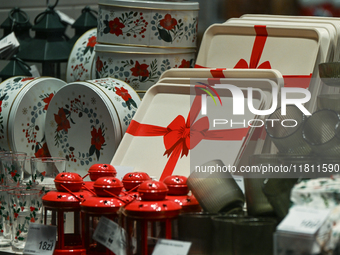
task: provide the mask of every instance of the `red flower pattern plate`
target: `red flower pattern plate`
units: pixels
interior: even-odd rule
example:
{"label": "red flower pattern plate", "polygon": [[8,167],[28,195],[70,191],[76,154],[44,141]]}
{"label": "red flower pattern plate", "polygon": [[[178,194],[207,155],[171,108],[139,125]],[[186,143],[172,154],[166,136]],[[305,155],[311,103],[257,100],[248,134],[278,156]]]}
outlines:
{"label": "red flower pattern plate", "polygon": [[99,163],[109,164],[128,126],[140,103],[140,99],[138,95],[129,85],[122,81],[110,78],[96,80],[73,82],[60,89],[51,102],[46,118],[46,139],[51,155],[65,157],[68,161],[66,167],[67,171],[76,172],[83,176],[87,174],[91,165]]}

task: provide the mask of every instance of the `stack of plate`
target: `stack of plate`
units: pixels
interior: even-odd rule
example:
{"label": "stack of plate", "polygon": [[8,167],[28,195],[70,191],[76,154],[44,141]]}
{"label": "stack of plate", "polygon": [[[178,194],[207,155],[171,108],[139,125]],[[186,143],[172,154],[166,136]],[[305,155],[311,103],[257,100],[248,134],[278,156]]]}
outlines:
{"label": "stack of plate", "polygon": [[311,98],[304,106],[312,113],[316,108],[316,103],[317,95],[321,93],[338,93],[337,89],[325,85],[320,81],[318,65],[324,62],[339,61],[339,37],[340,21],[336,19],[316,17],[300,17],[265,15],[254,15],[248,14],[238,18],[229,19],[225,23],[211,25],[205,32],[197,59],[196,65],[205,67],[224,68],[270,68],[278,70],[283,76],[285,81],[285,87],[298,87],[308,89],[311,94]]}
{"label": "stack of plate", "polygon": [[197,2],[183,1],[163,1],[121,0],[100,0],[99,3],[97,38],[98,43],[95,47],[95,59],[92,70],[92,79],[96,78],[113,77],[124,81],[128,83],[136,90],[142,94],[151,86],[155,84],[163,72],[168,69],[178,67],[193,67],[195,58],[199,4]]}
{"label": "stack of plate", "polygon": [[[246,123],[260,121],[264,117],[253,113],[245,107],[244,115],[233,116],[233,95],[229,90],[216,88],[224,109],[223,118],[234,121],[234,127],[231,123],[214,127],[211,120],[219,116],[212,116],[215,105],[213,100],[207,100],[207,108],[212,110],[208,113],[209,122],[198,134],[204,131],[203,138],[195,144],[195,136],[192,132],[206,120],[206,116],[200,111],[201,106],[200,98],[195,98],[190,108],[190,102],[193,98],[192,88],[189,77],[200,78],[193,81],[197,84],[207,84],[218,83],[234,85],[240,89],[244,96],[242,104],[246,105],[250,101],[256,109],[262,110],[271,109],[273,100],[278,97],[278,92],[283,83],[282,75],[275,70],[223,70],[224,77],[232,77],[212,80],[210,69],[172,69],[163,73],[162,78],[147,91],[139,108],[112,160],[111,164],[116,165],[130,166],[134,167],[134,171],[145,171],[150,175],[161,180],[170,174],[179,174],[188,176],[195,166],[199,166],[213,159],[221,159],[226,166],[242,165],[246,158],[255,151],[262,151],[264,144],[264,129],[252,127]],[[208,140],[214,140],[213,134],[231,132],[230,138],[224,138],[218,141],[222,149],[208,150],[207,144]],[[189,127],[191,122],[190,139],[185,142],[187,132],[184,127]],[[248,99],[247,87],[252,87],[252,97]],[[190,162],[194,155],[200,155],[199,159],[195,158],[195,163]],[[156,159],[150,165],[149,155]],[[170,74],[178,74],[177,78],[172,78]],[[137,153],[136,148],[144,148]]]}

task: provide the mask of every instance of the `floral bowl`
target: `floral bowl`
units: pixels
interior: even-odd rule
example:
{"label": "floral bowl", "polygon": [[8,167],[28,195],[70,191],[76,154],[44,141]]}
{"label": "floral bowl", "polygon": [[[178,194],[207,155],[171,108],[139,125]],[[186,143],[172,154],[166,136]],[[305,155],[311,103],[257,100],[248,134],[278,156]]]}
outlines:
{"label": "floral bowl", "polygon": [[87,174],[90,167],[94,164],[105,164],[111,161],[120,142],[125,132],[141,101],[137,93],[129,85],[122,81],[112,78],[102,79],[69,83],[58,91],[51,102],[48,110],[46,116],[45,128],[46,132],[46,142],[50,151],[51,155],[58,155],[64,157],[68,160],[67,165],[68,170],[79,174],[83,176]]}
{"label": "floral bowl", "polygon": [[95,47],[95,60],[92,67],[92,78],[97,78],[111,77],[123,80],[129,84],[138,92],[144,92],[157,82],[162,73],[167,70],[173,68],[185,68],[194,67],[195,59],[195,50],[191,49],[168,49],[125,46],[113,45],[104,45],[98,43]]}
{"label": "floral bowl", "polygon": [[99,0],[98,29],[98,42],[105,44],[114,44],[138,46],[190,48],[196,48],[198,19],[199,3],[187,1],[148,1],[136,0],[132,1],[128,0]]}
{"label": "floral bowl", "polygon": [[0,84],[0,150],[9,151],[18,151],[27,153],[28,156],[42,157],[46,157],[50,156],[45,139],[45,132],[44,127],[47,110],[53,97],[60,88],[67,84],[58,78],[46,77],[38,77],[40,78],[18,76],[7,79]]}
{"label": "floral bowl", "polygon": [[72,49],[69,57],[66,72],[66,80],[68,83],[76,81],[80,81],[89,80],[91,75],[91,68],[94,58],[95,53],[94,52],[94,47],[97,42],[97,29],[95,28],[87,31],[77,40]]}

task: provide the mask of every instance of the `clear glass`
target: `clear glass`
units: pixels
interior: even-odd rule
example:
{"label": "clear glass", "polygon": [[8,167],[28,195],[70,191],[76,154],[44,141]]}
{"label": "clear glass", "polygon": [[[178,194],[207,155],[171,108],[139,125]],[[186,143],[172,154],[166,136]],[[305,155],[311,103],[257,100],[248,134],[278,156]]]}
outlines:
{"label": "clear glass", "polygon": [[286,115],[281,115],[281,108],[279,108],[267,118],[270,120],[276,120],[274,121],[266,121],[265,126],[267,134],[268,134],[280,153],[299,154],[308,154],[312,151],[309,145],[303,138],[302,131],[303,124],[306,118],[306,117],[301,111],[301,110],[294,105],[288,105],[286,108]]}
{"label": "clear glass", "polygon": [[[245,218],[233,222],[232,239],[233,250],[233,254],[242,255],[250,255],[248,254],[257,255],[273,255],[273,235],[276,228],[277,221],[273,219],[255,218]],[[248,236],[251,234],[251,237]]]}
{"label": "clear glass", "polygon": [[12,250],[17,251],[23,251],[27,238],[29,224],[33,223],[37,223],[41,224],[43,219],[42,214],[42,203],[41,194],[39,190],[31,189],[33,190],[28,190],[19,188],[12,190],[8,191],[9,199],[10,212],[10,216],[12,220]]}
{"label": "clear glass", "polygon": [[66,158],[60,157],[39,157],[41,158],[32,157],[31,160],[31,165],[33,180],[35,183],[50,189],[54,189],[54,180],[57,175],[61,172],[65,172],[66,170]]}
{"label": "clear glass", "polygon": [[25,183],[31,183],[31,177],[32,177],[30,165],[30,157],[26,155],[13,153],[14,154],[5,154],[1,156],[1,167],[4,172],[4,181],[5,185],[10,186],[17,186],[22,185]]}
{"label": "clear glass", "polygon": [[12,155],[16,155],[27,156],[27,153],[25,152],[6,151],[0,151],[0,185],[7,185],[6,178],[6,174],[5,170],[2,165],[1,162],[2,161],[1,158],[4,157]]}
{"label": "clear glass", "polygon": [[12,237],[12,233],[11,229],[12,221],[10,215],[9,196],[8,191],[10,191],[10,187],[1,186],[0,189],[0,247],[7,247],[11,246]]}
{"label": "clear glass", "polygon": [[339,113],[340,113],[340,94],[322,94],[317,96],[317,110],[327,109],[335,111]]}
{"label": "clear glass", "polygon": [[[232,176],[229,172],[223,172],[220,177],[217,177],[221,175],[215,173],[212,175],[209,173],[195,172],[195,171],[190,174],[187,180],[187,184],[189,188],[203,209],[204,211],[212,213],[225,212],[237,207],[243,207],[245,200],[244,194]],[[221,160],[212,160],[200,166],[202,170],[206,167],[215,166],[217,165],[222,168],[225,166]]]}
{"label": "clear glass", "polygon": [[340,138],[339,134],[340,128],[340,116],[337,112],[330,110],[325,109],[314,112],[305,122],[303,126],[303,137],[305,140],[311,147],[314,153],[319,155],[326,156],[340,156]]}

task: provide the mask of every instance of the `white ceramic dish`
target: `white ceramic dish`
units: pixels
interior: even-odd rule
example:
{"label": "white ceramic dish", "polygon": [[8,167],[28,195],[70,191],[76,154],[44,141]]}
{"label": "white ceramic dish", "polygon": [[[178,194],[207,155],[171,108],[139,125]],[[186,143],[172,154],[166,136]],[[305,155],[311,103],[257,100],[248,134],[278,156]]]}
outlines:
{"label": "white ceramic dish", "polygon": [[110,163],[123,135],[136,111],[140,103],[140,99],[137,93],[126,83],[116,79],[110,78],[103,79],[70,83],[60,89],[51,102],[51,106],[48,110],[46,117],[46,140],[49,149],[52,156],[60,156],[68,159],[67,166],[68,171],[76,172],[83,176],[86,175],[90,166],[96,163]]}
{"label": "white ceramic dish", "polygon": [[1,129],[0,140],[0,150],[6,150],[26,152],[28,156],[37,156],[35,157],[49,156],[49,154],[45,138],[45,118],[52,99],[59,89],[67,84],[62,80],[50,77],[41,77],[37,78],[29,77],[13,77],[4,81],[0,85],[0,125]]}
{"label": "white ceramic dish", "polygon": [[[189,120],[194,125],[203,118],[197,107],[200,102],[200,97],[196,97],[192,107],[190,107],[190,85],[185,85],[171,84],[173,85],[156,84],[146,92],[140,107],[133,119],[121,142],[111,163],[113,165],[129,166],[134,167],[134,171],[143,171],[156,178],[161,180],[169,175],[176,174],[189,176],[190,172],[194,167],[191,160],[193,153],[202,155],[195,164],[200,165],[214,158],[219,158],[226,164],[236,165],[254,129],[246,127],[236,131],[228,125],[222,127],[223,132],[240,132],[237,138],[233,135],[220,142],[225,146],[223,150],[207,150],[208,137],[202,140],[195,146],[190,142],[190,149],[187,148],[186,140],[189,134],[185,132],[189,129]],[[216,89],[221,98],[223,105],[228,111],[223,115],[227,118],[235,118],[234,121],[257,118],[255,115],[246,111],[244,116],[232,116],[232,97],[230,91],[226,89]],[[253,105],[258,109],[262,109],[265,98],[264,93],[260,90],[254,89]],[[207,107],[212,109],[215,105],[213,100],[207,100]],[[208,119],[215,118],[217,113],[211,112]],[[196,118],[186,120],[190,111],[190,117],[198,114]],[[195,137],[190,134],[190,141],[195,141]],[[172,142],[177,145],[171,146]]]}
{"label": "white ceramic dish", "polygon": [[115,44],[135,46],[182,48],[196,48],[198,19],[199,3],[187,1],[149,1],[135,0],[131,1],[127,0],[99,0],[98,29],[98,42],[105,44]]}
{"label": "white ceramic dish", "polygon": [[122,46],[97,44],[95,47],[95,60],[92,69],[92,79],[99,78],[111,77],[123,80],[137,90],[145,91],[157,82],[161,74],[165,71],[171,68],[194,67],[195,57],[195,50],[189,49],[171,49],[149,48]]}
{"label": "white ceramic dish", "polygon": [[67,66],[66,75],[66,80],[68,83],[76,81],[82,81],[91,79],[91,70],[95,54],[94,49],[95,44],[96,46],[97,32],[97,28],[90,30],[86,32],[77,40],[72,49],[69,57]]}

